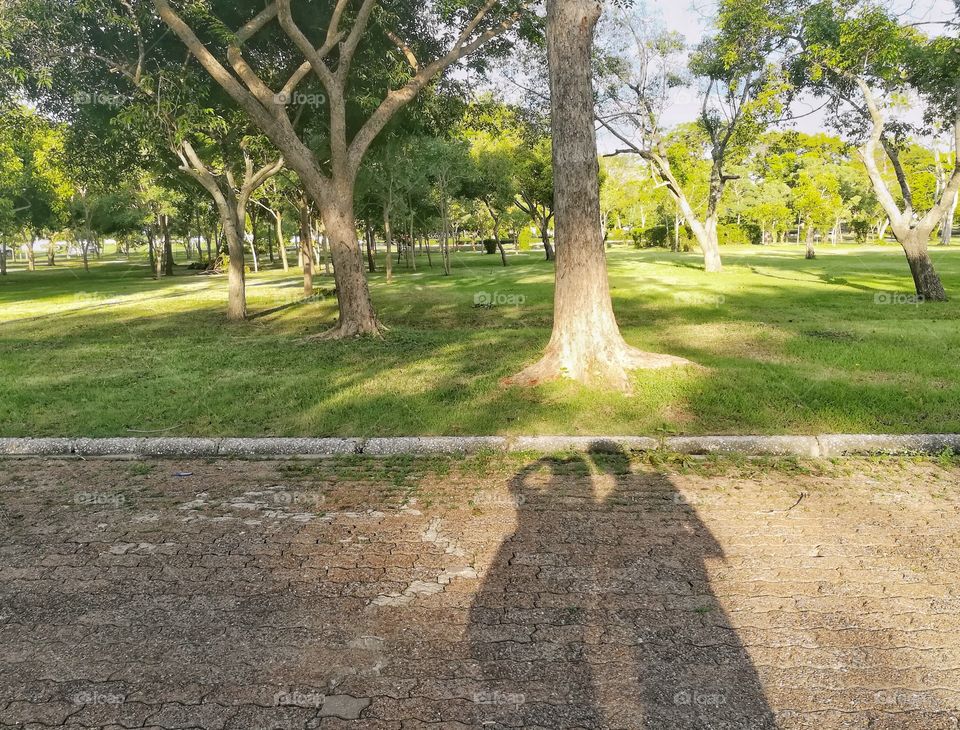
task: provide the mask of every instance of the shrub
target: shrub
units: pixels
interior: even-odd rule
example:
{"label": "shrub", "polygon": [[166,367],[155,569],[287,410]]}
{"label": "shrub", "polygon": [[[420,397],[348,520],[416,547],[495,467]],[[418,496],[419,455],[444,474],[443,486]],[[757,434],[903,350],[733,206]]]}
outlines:
{"label": "shrub", "polygon": [[749,224],[744,225],[733,223],[722,223],[718,225],[718,241],[720,245],[742,245],[751,243],[758,244],[760,243],[761,232],[759,227]]}
{"label": "shrub", "polygon": [[853,220],[851,226],[857,243],[864,244],[867,242],[872,226],[868,221],[862,220]]}
{"label": "shrub", "polygon": [[520,230],[518,238],[519,248],[522,251],[530,250],[532,246],[533,235],[530,231],[528,227],[525,227]]}

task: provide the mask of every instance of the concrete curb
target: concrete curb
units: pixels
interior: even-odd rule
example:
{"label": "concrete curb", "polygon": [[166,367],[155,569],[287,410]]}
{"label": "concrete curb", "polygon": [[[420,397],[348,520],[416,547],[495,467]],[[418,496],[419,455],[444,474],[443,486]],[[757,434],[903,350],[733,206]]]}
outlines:
{"label": "concrete curb", "polygon": [[747,436],[738,436],[667,437],[663,444],[666,451],[688,454],[711,454],[716,453],[758,455],[820,457],[822,451],[819,444],[819,437],[811,436]]}
{"label": "concrete curb", "polygon": [[397,455],[467,454],[482,451],[505,452],[596,452],[661,450],[692,455],[729,454],[824,458],[872,454],[937,454],[948,448],[960,453],[960,434],[826,434],[815,436],[684,436],[660,438],[629,436],[410,437],[370,438],[201,438],[179,437],[143,438],[0,438],[0,457],[187,458],[210,457],[265,458],[322,458],[346,455],[388,456]]}
{"label": "concrete curb", "polygon": [[960,434],[887,435],[879,434],[834,434],[818,436],[818,440],[822,457],[829,457],[862,454],[894,454],[916,453],[935,454],[949,448],[960,454]]}

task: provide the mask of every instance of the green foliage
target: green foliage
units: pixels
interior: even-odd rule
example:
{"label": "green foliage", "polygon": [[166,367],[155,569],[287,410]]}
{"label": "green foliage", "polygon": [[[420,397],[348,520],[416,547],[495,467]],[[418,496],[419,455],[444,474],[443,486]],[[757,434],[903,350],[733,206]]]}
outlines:
{"label": "green foliage", "polygon": [[758,243],[758,237],[754,233],[745,226],[734,223],[722,223],[718,225],[718,240],[721,245],[731,246],[732,245],[743,245],[751,243]]}
{"label": "green foliage", "polygon": [[68,203],[73,193],[72,185],[66,173],[65,148],[65,131],[62,127],[48,121],[29,109],[21,107],[9,110],[0,117],[0,160],[4,163],[0,181],[0,200],[6,201],[3,205],[5,212],[3,219],[7,228],[25,228],[35,235],[53,232],[65,223]]}

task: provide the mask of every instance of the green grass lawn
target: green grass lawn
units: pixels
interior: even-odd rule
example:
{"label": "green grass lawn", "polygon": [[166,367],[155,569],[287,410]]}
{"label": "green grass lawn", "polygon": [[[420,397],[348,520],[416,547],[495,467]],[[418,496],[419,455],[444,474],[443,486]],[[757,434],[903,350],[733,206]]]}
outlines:
{"label": "green grass lawn", "polygon": [[[550,336],[553,267],[536,254],[511,254],[509,268],[499,266],[499,257],[464,251],[454,256],[454,276],[444,277],[421,256],[416,274],[395,264],[396,281],[388,286],[381,271],[370,279],[376,306],[389,331],[383,341],[303,342],[333,324],[332,277],[318,277],[316,290],[329,292],[318,301],[290,306],[236,325],[224,321],[226,280],[180,269],[175,277],[153,282],[143,261],[110,256],[85,273],[76,261],[28,273],[16,264],[0,284],[0,435],[126,435],[163,429],[164,435],[385,435],[550,433],[579,434],[888,432],[960,432],[960,250],[931,250],[953,302],[920,305],[882,301],[913,293],[909,272],[899,247],[821,247],[816,261],[804,261],[801,246],[725,249],[725,272],[712,275],[699,270],[699,255],[623,248],[609,252],[614,307],[627,341],[641,348],[684,356],[705,367],[636,373],[633,395],[602,392],[566,382],[531,389],[503,388],[498,381],[536,359]],[[254,314],[298,301],[302,285],[298,272],[271,270],[248,276],[248,304]],[[473,306],[478,293],[499,294],[504,304],[490,308]]]}

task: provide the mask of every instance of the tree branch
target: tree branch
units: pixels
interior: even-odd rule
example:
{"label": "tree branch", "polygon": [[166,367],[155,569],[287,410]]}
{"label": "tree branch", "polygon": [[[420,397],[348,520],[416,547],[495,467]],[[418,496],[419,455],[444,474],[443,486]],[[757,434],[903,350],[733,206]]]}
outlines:
{"label": "tree branch", "polygon": [[412,100],[419,91],[434,77],[457,61],[471,53],[489,40],[502,34],[512,27],[520,15],[518,12],[477,36],[471,41],[466,41],[498,0],[488,0],[465,28],[454,45],[445,55],[422,67],[404,86],[397,90],[391,90],[375,111],[366,121],[349,146],[348,155],[348,168],[351,174],[355,174],[368,147],[396,112]]}

